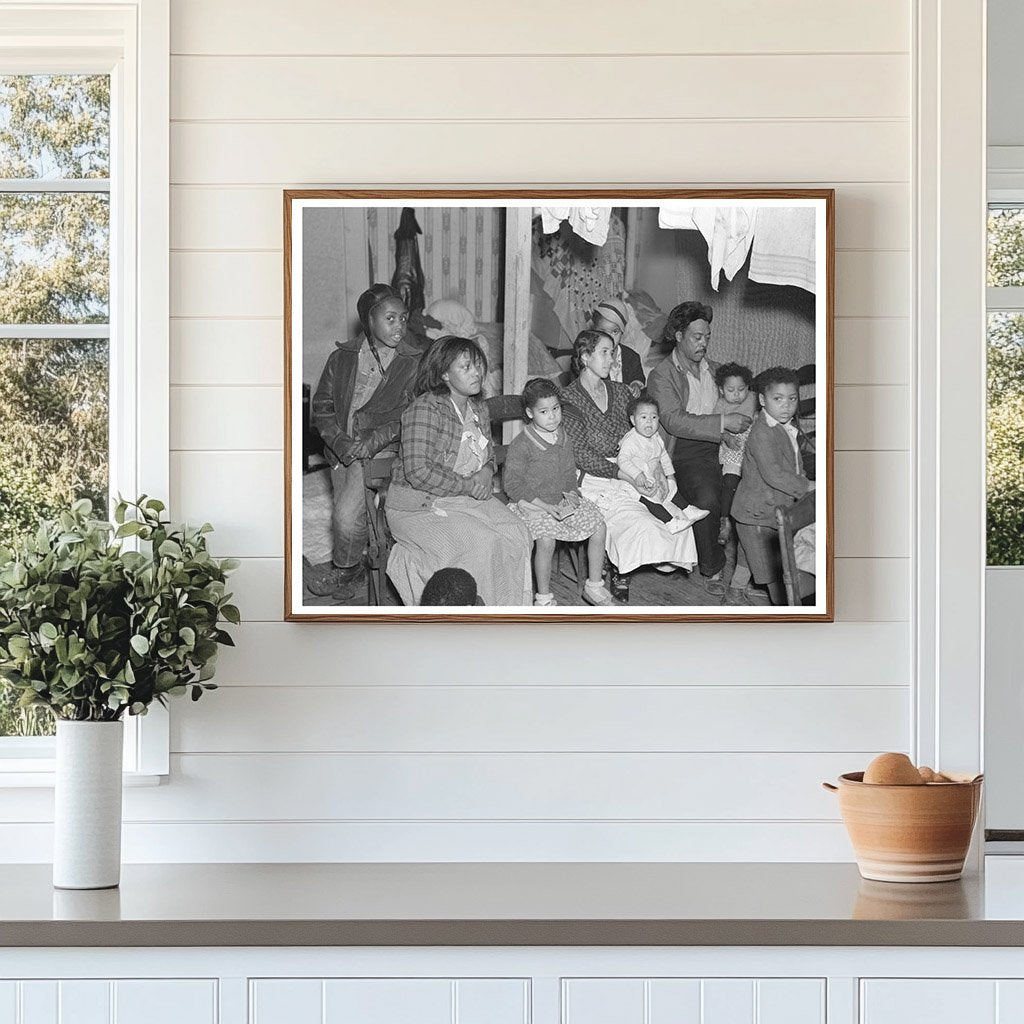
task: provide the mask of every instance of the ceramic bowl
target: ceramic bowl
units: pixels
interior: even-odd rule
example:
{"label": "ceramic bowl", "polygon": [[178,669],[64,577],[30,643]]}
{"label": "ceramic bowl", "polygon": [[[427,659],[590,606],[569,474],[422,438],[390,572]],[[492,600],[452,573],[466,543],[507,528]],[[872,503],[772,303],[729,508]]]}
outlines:
{"label": "ceramic bowl", "polygon": [[823,784],[829,790],[838,793],[840,811],[854,850],[859,870],[864,878],[878,881],[924,883],[956,880],[961,875],[980,806],[982,776],[962,777],[962,781],[913,785],[876,785],[863,783],[863,772],[841,774],[838,786]]}

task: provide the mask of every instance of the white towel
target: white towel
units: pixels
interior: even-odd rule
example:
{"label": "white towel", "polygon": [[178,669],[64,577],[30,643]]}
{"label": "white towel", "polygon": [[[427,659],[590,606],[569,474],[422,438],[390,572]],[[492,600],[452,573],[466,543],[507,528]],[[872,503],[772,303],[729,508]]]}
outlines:
{"label": "white towel", "polygon": [[751,244],[755,219],[755,211],[747,207],[733,206],[717,207],[705,206],[688,208],[672,205],[659,208],[659,227],[698,229],[707,242],[710,268],[710,284],[716,292],[718,288],[722,272],[730,282],[744,264]]}
{"label": "white towel", "polygon": [[810,208],[784,207],[763,207],[758,209],[750,258],[749,279],[767,284],[796,286],[815,294],[816,288],[815,244],[815,211]]}
{"label": "white towel", "polygon": [[546,235],[557,231],[561,222],[565,219],[578,235],[594,245],[603,246],[608,237],[612,207],[545,207],[540,209],[542,221],[542,230]]}

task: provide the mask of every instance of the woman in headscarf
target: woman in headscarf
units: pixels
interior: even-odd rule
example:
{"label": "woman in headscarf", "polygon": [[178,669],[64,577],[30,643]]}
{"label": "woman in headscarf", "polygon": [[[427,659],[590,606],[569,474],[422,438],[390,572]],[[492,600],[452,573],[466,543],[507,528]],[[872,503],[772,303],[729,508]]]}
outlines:
{"label": "woman in headscarf", "polygon": [[311,403],[311,416],[320,433],[331,472],[333,495],[333,539],[332,564],[325,570],[305,573],[304,583],[317,596],[342,595],[364,574],[363,557],[368,539],[361,460],[372,457],[397,442],[402,414],[413,397],[413,385],[422,353],[410,343],[407,332],[408,312],[402,298],[387,284],[374,284],[359,297],[356,308],[362,331],[352,340],[339,343],[328,359]]}
{"label": "woman in headscarf", "polygon": [[591,315],[591,325],[593,329],[607,334],[614,343],[612,366],[608,380],[625,384],[635,398],[644,389],[645,377],[640,355],[622,340],[629,321],[629,314],[625,302],[619,298],[612,297],[603,300],[596,305]]}

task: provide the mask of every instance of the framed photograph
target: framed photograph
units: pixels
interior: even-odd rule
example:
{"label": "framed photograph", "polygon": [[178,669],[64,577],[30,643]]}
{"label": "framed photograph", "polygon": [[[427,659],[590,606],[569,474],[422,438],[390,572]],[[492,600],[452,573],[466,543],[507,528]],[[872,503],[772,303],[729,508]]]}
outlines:
{"label": "framed photograph", "polygon": [[834,198],[832,190],[665,190],[384,191],[306,190],[284,192],[286,619],[330,621],[833,621],[833,426]]}

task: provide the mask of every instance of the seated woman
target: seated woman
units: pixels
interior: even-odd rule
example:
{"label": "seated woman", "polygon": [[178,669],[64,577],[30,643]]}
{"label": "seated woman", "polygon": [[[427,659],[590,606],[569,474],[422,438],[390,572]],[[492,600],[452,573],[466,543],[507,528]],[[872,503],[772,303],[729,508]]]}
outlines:
{"label": "seated woman", "polygon": [[493,449],[486,405],[477,399],[486,371],[486,359],[477,345],[469,339],[447,337],[436,340],[423,358],[415,387],[416,397],[401,416],[401,442],[386,502],[387,520],[395,541],[388,563],[388,574],[406,606],[419,604],[424,585],[439,568],[463,568],[475,578],[483,603],[490,607],[528,605],[533,602],[529,558],[532,542],[528,527],[492,495]]}
{"label": "seated woman", "polygon": [[402,413],[410,400],[421,353],[410,341],[407,330],[408,313],[403,301],[388,284],[374,284],[357,299],[357,313],[363,331],[354,340],[339,343],[328,359],[312,399],[310,414],[324,442],[324,452],[330,466],[333,495],[332,529],[333,537],[332,562],[325,568],[303,573],[305,585],[314,595],[343,597],[363,574],[363,557],[368,539],[361,461],[393,445],[398,435]]}
{"label": "seated woman", "polygon": [[591,316],[591,327],[606,334],[612,338],[614,344],[612,366],[609,377],[610,380],[623,383],[628,387],[634,397],[638,396],[645,386],[645,376],[639,354],[621,340],[627,327],[629,314],[625,302],[621,299],[613,297],[601,301],[593,310]]}
{"label": "seated woman", "polygon": [[628,574],[641,565],[652,564],[670,571],[672,567],[691,569],[697,560],[692,528],[674,534],[644,507],[630,477],[615,464],[621,440],[631,428],[628,411],[631,394],[625,385],[608,380],[612,362],[614,343],[606,333],[586,329],[579,334],[574,344],[573,366],[579,376],[561,393],[564,410],[563,425],[573,444],[577,466],[583,472],[579,491],[602,511],[607,529],[606,550],[614,567],[610,583],[613,598],[622,604],[629,601]]}

